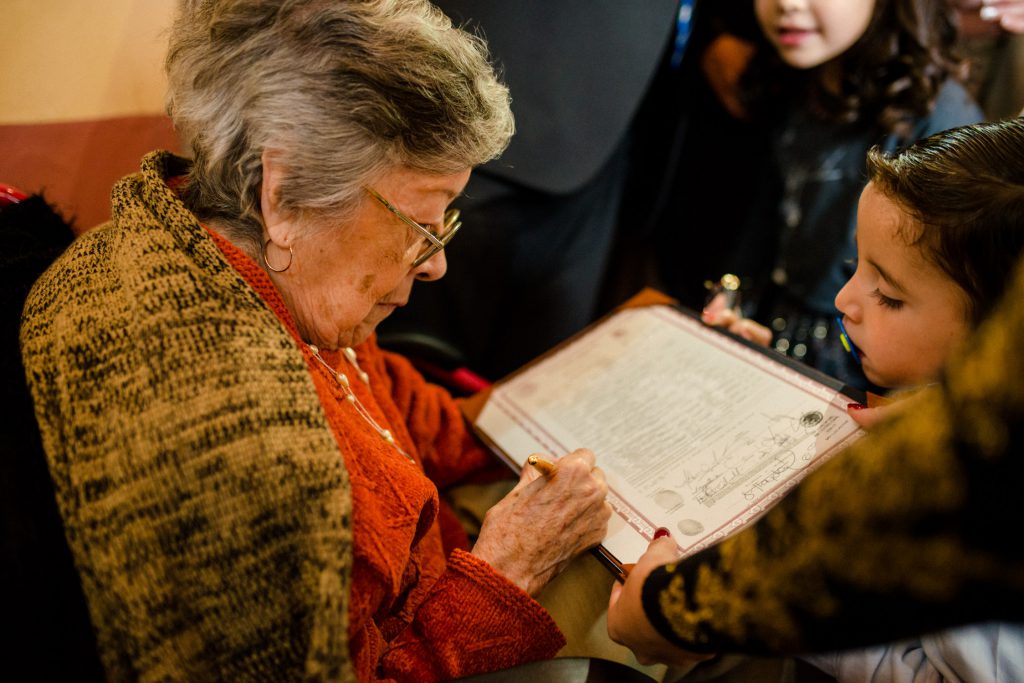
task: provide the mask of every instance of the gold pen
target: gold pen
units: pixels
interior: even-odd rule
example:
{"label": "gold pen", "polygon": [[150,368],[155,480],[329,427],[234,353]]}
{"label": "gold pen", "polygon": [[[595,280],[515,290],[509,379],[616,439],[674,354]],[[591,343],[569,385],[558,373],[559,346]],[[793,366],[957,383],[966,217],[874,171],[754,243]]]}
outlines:
{"label": "gold pen", "polygon": [[552,463],[543,459],[535,454],[529,456],[526,463],[533,467],[546,478],[552,476],[555,472],[556,466]]}

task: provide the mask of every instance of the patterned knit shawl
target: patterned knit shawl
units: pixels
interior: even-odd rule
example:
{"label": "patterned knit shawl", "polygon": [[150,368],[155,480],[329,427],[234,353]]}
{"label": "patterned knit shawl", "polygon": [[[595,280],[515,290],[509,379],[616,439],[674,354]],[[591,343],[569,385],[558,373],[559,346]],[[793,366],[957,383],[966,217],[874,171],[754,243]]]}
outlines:
{"label": "patterned knit shawl", "polygon": [[27,375],[67,536],[83,584],[106,673],[111,680],[291,680],[351,680],[347,643],[348,592],[351,569],[351,502],[347,473],[299,349],[281,323],[229,264],[196,220],[165,184],[165,179],[185,172],[187,161],[157,151],[142,159],[142,173],[122,179],[113,191],[113,220],[76,241],[36,284],[24,309],[21,343]]}

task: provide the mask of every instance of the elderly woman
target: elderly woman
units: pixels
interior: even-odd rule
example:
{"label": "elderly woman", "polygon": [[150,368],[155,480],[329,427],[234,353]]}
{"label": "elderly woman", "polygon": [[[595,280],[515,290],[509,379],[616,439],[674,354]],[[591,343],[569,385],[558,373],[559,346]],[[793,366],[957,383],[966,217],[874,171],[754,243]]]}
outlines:
{"label": "elderly woman", "polygon": [[124,179],[113,191],[112,221],[80,238],[38,282],[24,311],[23,355],[66,532],[81,577],[105,670],[110,679],[447,679],[553,656],[565,639],[534,597],[573,557],[601,540],[609,517],[603,478],[589,450],[568,454],[547,479],[525,472],[515,490],[490,511],[471,552],[446,535],[438,489],[494,464],[467,431],[451,396],[424,381],[404,359],[378,349],[373,328],[409,298],[415,280],[437,280],[447,268],[443,249],[460,225],[451,207],[475,166],[501,153],[513,129],[507,93],[488,66],[484,46],[422,0],[194,0],[183,4],[169,38],[170,113],[194,157],[190,162],[160,151],[144,157],[140,174]]}

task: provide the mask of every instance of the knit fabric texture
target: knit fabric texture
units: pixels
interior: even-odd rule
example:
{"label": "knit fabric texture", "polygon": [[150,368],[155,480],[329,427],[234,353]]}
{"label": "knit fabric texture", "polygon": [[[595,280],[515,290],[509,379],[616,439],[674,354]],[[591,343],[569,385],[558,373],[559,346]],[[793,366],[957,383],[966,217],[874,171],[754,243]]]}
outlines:
{"label": "knit fabric texture", "polygon": [[301,351],[277,318],[225,258],[163,180],[184,173],[185,161],[158,151],[144,158],[141,173],[122,180],[113,190],[112,221],[81,236],[37,282],[25,306],[21,335],[24,364],[65,530],[83,586],[107,677],[112,680],[354,680],[347,644],[352,549],[351,494],[343,458],[326,420]]}

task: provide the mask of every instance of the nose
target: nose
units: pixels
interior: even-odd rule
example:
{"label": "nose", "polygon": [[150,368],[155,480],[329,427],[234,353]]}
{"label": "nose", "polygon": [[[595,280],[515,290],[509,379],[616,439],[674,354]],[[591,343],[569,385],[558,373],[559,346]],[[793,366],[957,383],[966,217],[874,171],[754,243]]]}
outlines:
{"label": "nose", "polygon": [[803,4],[804,0],[779,0],[778,6],[781,13],[793,12],[800,10]]}
{"label": "nose", "polygon": [[417,280],[426,281],[432,281],[437,280],[445,275],[447,268],[447,264],[445,250],[442,249],[414,269],[414,274]]}
{"label": "nose", "polygon": [[859,322],[861,317],[861,305],[857,302],[855,292],[853,285],[853,277],[845,283],[845,284],[837,294],[834,301],[835,307],[848,319],[853,322]]}

